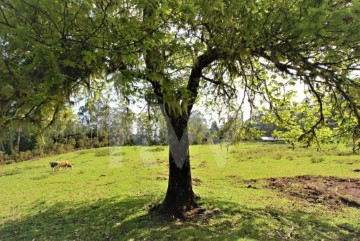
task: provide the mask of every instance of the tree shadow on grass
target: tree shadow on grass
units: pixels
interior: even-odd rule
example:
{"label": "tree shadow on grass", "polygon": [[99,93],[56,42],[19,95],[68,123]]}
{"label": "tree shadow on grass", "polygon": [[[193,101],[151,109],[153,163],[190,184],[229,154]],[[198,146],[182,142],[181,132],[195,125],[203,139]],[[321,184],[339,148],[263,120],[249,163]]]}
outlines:
{"label": "tree shadow on grass", "polygon": [[262,240],[357,240],[360,235],[359,225],[355,226],[348,223],[337,225],[326,219],[299,211],[286,212],[273,208],[264,208],[254,209],[227,202],[212,200],[206,203],[221,209],[220,213],[205,217],[198,216],[193,220],[184,222],[172,219],[166,219],[154,213],[148,213],[149,206],[155,198],[150,196],[143,197],[129,197],[121,199],[107,199],[96,202],[79,204],[61,203],[46,208],[42,202],[33,208],[40,211],[35,214],[16,221],[10,221],[0,226],[0,240],[123,240],[235,240],[240,238]]}

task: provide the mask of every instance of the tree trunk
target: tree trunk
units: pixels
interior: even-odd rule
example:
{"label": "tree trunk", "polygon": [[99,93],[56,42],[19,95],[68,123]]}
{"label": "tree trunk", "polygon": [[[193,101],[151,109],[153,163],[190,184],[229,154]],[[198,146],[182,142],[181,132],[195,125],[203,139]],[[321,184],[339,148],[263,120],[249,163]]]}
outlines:
{"label": "tree trunk", "polygon": [[92,127],[90,127],[90,143],[92,149],[93,147],[93,140]]}
{"label": "tree trunk", "polygon": [[15,135],[13,131],[9,128],[9,135],[8,140],[9,150],[11,155],[14,156],[16,152],[14,149],[14,141]]}
{"label": "tree trunk", "polygon": [[0,152],[1,152],[5,153],[4,140],[1,135],[0,144]]}
{"label": "tree trunk", "polygon": [[161,211],[177,217],[183,217],[184,212],[192,209],[198,206],[196,202],[196,196],[193,191],[192,187],[192,183],[190,163],[189,150],[188,127],[187,128],[188,121],[188,117],[171,117],[165,116],[167,124],[169,144],[169,175],[168,186],[166,196],[161,206]]}
{"label": "tree trunk", "polygon": [[15,147],[15,151],[18,152],[20,151],[20,147],[21,135],[21,126],[18,127],[17,136],[17,141]]}

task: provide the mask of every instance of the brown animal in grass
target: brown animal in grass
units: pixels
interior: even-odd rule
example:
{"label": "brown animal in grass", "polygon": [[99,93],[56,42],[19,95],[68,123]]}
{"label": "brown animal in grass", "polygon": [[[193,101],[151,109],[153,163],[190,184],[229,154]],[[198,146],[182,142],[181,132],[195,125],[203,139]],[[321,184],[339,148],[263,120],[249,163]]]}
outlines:
{"label": "brown animal in grass", "polygon": [[53,170],[58,164],[57,162],[49,162],[50,165]]}
{"label": "brown animal in grass", "polygon": [[57,161],[55,166],[55,163],[50,163],[50,164],[54,171],[57,170],[59,170],[61,168],[71,168],[72,170],[72,164],[68,161],[58,161],[58,163]]}

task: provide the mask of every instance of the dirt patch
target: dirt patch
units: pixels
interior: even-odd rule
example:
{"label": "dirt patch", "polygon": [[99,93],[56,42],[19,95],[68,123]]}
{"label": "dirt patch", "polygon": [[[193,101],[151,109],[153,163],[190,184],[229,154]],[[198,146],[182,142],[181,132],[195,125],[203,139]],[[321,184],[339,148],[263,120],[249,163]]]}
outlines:
{"label": "dirt patch", "polygon": [[156,162],[147,162],[143,164],[145,168],[146,167],[154,167],[158,166],[158,163]]}
{"label": "dirt patch", "polygon": [[162,176],[158,176],[154,179],[162,181],[163,180],[167,180],[167,178]]}
{"label": "dirt patch", "polygon": [[167,180],[168,176],[168,174],[167,173],[163,173],[159,172],[158,174],[157,172],[155,179],[160,181]]}
{"label": "dirt patch", "polygon": [[195,186],[200,186],[200,185],[202,181],[198,178],[193,178],[192,180],[192,184]]}
{"label": "dirt patch", "polygon": [[241,180],[240,176],[235,174],[230,174],[232,175],[227,175],[226,178],[231,179],[229,180],[236,182],[234,183],[239,182],[239,180]]}
{"label": "dirt patch", "polygon": [[199,163],[197,167],[199,168],[203,168],[207,167],[207,162],[205,161],[203,161]]}
{"label": "dirt patch", "polygon": [[155,148],[147,149],[148,152],[160,152],[165,150],[165,147],[159,147]]}
{"label": "dirt patch", "polygon": [[360,179],[350,178],[325,177],[315,176],[298,176],[293,178],[271,178],[267,179],[268,187],[279,191],[283,194],[290,198],[304,200],[311,203],[316,203],[324,205],[329,209],[335,210],[347,206],[360,208]]}

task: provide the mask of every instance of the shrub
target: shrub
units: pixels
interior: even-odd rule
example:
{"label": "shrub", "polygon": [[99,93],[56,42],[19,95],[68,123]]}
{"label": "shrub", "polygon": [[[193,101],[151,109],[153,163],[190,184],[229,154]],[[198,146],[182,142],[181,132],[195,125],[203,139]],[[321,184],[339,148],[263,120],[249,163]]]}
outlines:
{"label": "shrub", "polygon": [[28,150],[24,152],[20,152],[19,155],[19,159],[22,161],[29,160],[33,158],[33,153],[29,150]]}
{"label": "shrub", "polygon": [[107,139],[103,139],[100,143],[100,147],[105,147],[109,146],[109,140]]}
{"label": "shrub", "polygon": [[98,139],[96,138],[94,138],[93,141],[93,147],[95,148],[99,148],[100,147],[100,143]]}
{"label": "shrub", "polygon": [[42,148],[37,148],[32,151],[34,157],[35,156],[42,157],[44,154],[44,152]]}
{"label": "shrub", "polygon": [[68,140],[67,144],[71,146],[72,146],[72,150],[76,145],[76,141],[74,137],[70,137]]}
{"label": "shrub", "polygon": [[85,147],[85,143],[83,139],[78,139],[76,142],[76,146],[74,147],[82,149]]}
{"label": "shrub", "polygon": [[86,137],[79,139],[76,141],[76,143],[75,147],[78,148],[83,149],[92,147],[91,146],[90,139]]}
{"label": "shrub", "polygon": [[66,144],[64,147],[65,151],[68,152],[73,151],[75,146],[75,145],[70,144]]}
{"label": "shrub", "polygon": [[52,150],[54,150],[57,154],[61,154],[66,152],[65,145],[61,143],[55,143],[53,146]]}

